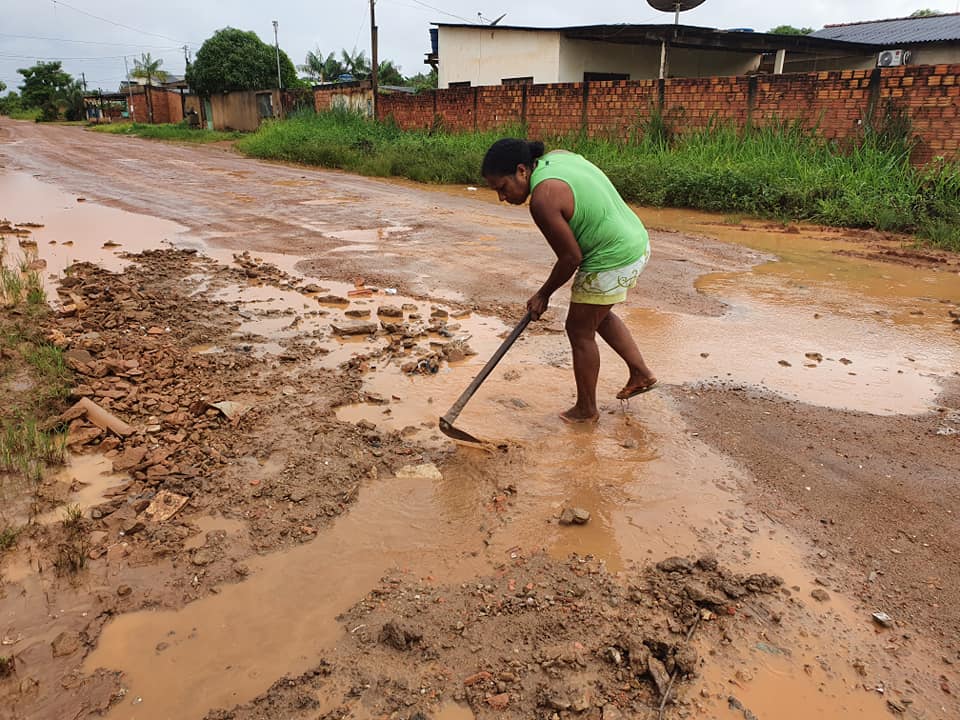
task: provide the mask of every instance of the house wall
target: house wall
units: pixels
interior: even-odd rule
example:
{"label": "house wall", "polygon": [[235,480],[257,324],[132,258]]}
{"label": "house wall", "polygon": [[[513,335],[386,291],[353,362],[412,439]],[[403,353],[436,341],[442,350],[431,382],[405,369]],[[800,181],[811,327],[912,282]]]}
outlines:
{"label": "house wall", "polygon": [[555,83],[560,81],[559,68],[560,33],[552,31],[530,31],[493,28],[476,29],[439,27],[439,54],[442,59],[438,72],[438,84],[440,88],[447,88],[450,82],[469,82],[474,86],[499,85],[503,79],[521,76],[533,76],[536,83]]}
{"label": "house wall", "polygon": [[[149,90],[153,105],[153,120],[154,124],[177,123],[183,120],[182,106],[179,93],[152,86]],[[145,86],[133,88],[134,121],[141,123],[150,123]]]}
{"label": "house wall", "polygon": [[372,116],[373,97],[370,82],[366,82],[356,85],[334,85],[318,86],[314,91],[314,106],[317,113],[336,108],[344,108]]}
{"label": "house wall", "polygon": [[402,128],[424,128],[440,123],[448,129],[485,130],[526,122],[529,137],[554,138],[585,131],[589,135],[628,139],[636,135],[653,110],[661,111],[678,132],[705,128],[718,118],[743,126],[748,123],[758,126],[797,121],[817,130],[825,137],[840,140],[854,139],[862,133],[862,121],[891,101],[909,115],[918,144],[914,160],[920,164],[938,156],[960,158],[960,64],[953,64],[795,74],[649,80],[478,87],[440,90],[415,94],[381,95],[379,105],[380,118],[391,118]]}
{"label": "house wall", "polygon": [[213,125],[215,130],[235,130],[251,132],[258,130],[261,120],[258,108],[257,96],[262,93],[269,93],[272,97],[274,117],[282,117],[280,90],[266,90],[264,91],[239,91],[210,96]]}
{"label": "house wall", "polygon": [[[582,82],[585,72],[628,73],[631,80],[654,79],[659,78],[661,49],[656,45],[632,45],[560,38],[560,63],[559,82]],[[732,75],[742,75],[755,70],[759,67],[761,56],[756,53],[740,53],[736,52],[671,48],[668,57],[668,76],[673,77],[706,77]]]}

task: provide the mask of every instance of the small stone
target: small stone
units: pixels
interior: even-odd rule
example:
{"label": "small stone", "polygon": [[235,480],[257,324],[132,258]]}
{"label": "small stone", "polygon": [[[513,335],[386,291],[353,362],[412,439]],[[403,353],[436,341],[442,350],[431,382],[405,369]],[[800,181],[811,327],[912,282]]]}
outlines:
{"label": "small stone", "polygon": [[381,305],[377,311],[378,316],[386,317],[403,318],[403,312],[401,308],[391,305]]}
{"label": "small stone", "polygon": [[811,597],[819,602],[826,602],[830,600],[830,595],[824,589],[820,588],[815,588],[811,593]]}
{"label": "small stone", "polygon": [[661,697],[664,695],[669,684],[670,679],[669,674],[661,661],[652,656],[648,660],[648,671],[657,687],[659,693]]}
{"label": "small stone", "polygon": [[484,682],[491,681],[492,677],[491,673],[485,671],[481,671],[465,678],[463,682],[464,686],[470,687],[479,683]]}
{"label": "small stone", "polygon": [[780,360],[779,359],[778,364],[784,367],[792,367],[792,364],[786,360]]}
{"label": "small stone", "polygon": [[75,632],[63,631],[51,643],[52,652],[54,657],[64,657],[70,655],[79,650],[81,646],[81,642],[79,634]]}
{"label": "small stone", "polygon": [[510,700],[510,693],[501,693],[496,695],[491,696],[486,699],[487,704],[494,710],[504,710],[509,706]]}
{"label": "small stone", "polygon": [[872,614],[872,618],[874,622],[883,627],[888,628],[893,627],[894,623],[893,619],[885,612],[880,611]]}
{"label": "small stone", "polygon": [[132,592],[132,588],[128,585],[122,584],[117,589],[117,595],[121,597],[129,596]]}
{"label": "small stone", "polygon": [[211,550],[204,548],[199,548],[194,553],[190,561],[195,565],[200,566],[204,566],[214,562],[215,556]]}
{"label": "small stone", "polygon": [[691,562],[685,558],[674,556],[665,559],[657,563],[657,569],[667,573],[676,572],[690,573],[694,570]]}

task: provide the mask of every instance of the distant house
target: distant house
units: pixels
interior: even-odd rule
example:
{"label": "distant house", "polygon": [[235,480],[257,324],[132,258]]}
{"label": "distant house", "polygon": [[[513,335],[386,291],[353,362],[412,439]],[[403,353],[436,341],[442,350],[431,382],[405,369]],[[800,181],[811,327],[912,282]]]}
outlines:
{"label": "distant house", "polygon": [[832,25],[828,25],[813,33],[811,37],[848,42],[868,43],[877,47],[877,65],[922,64],[960,64],[960,12],[926,17],[905,18]]}
{"label": "distant house", "polygon": [[831,70],[875,64],[878,48],[870,42],[855,42],[812,36],[778,35],[741,30],[725,30],[679,25],[600,25],[548,28],[437,23],[433,50],[425,62],[438,67],[439,88],[482,85],[563,83],[602,80],[636,80],[675,77],[705,77],[790,72],[811,69]]}

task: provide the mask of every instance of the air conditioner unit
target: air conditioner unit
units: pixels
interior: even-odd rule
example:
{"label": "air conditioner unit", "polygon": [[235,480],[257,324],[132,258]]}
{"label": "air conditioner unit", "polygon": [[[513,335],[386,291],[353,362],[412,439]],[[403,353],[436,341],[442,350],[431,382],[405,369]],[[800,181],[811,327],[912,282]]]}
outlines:
{"label": "air conditioner unit", "polygon": [[881,51],[878,56],[877,63],[877,67],[891,67],[905,65],[909,62],[911,55],[910,50],[894,49]]}

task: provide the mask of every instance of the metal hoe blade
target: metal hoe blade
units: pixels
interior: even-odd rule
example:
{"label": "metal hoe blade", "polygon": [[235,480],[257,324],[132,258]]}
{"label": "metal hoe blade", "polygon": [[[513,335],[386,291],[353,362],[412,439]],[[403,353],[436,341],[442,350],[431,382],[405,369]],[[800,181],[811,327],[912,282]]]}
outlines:
{"label": "metal hoe blade", "polygon": [[455,440],[472,443],[481,444],[487,444],[486,441],[481,440],[466,432],[457,428],[453,425],[445,418],[440,418],[439,423],[439,430],[445,435]]}

